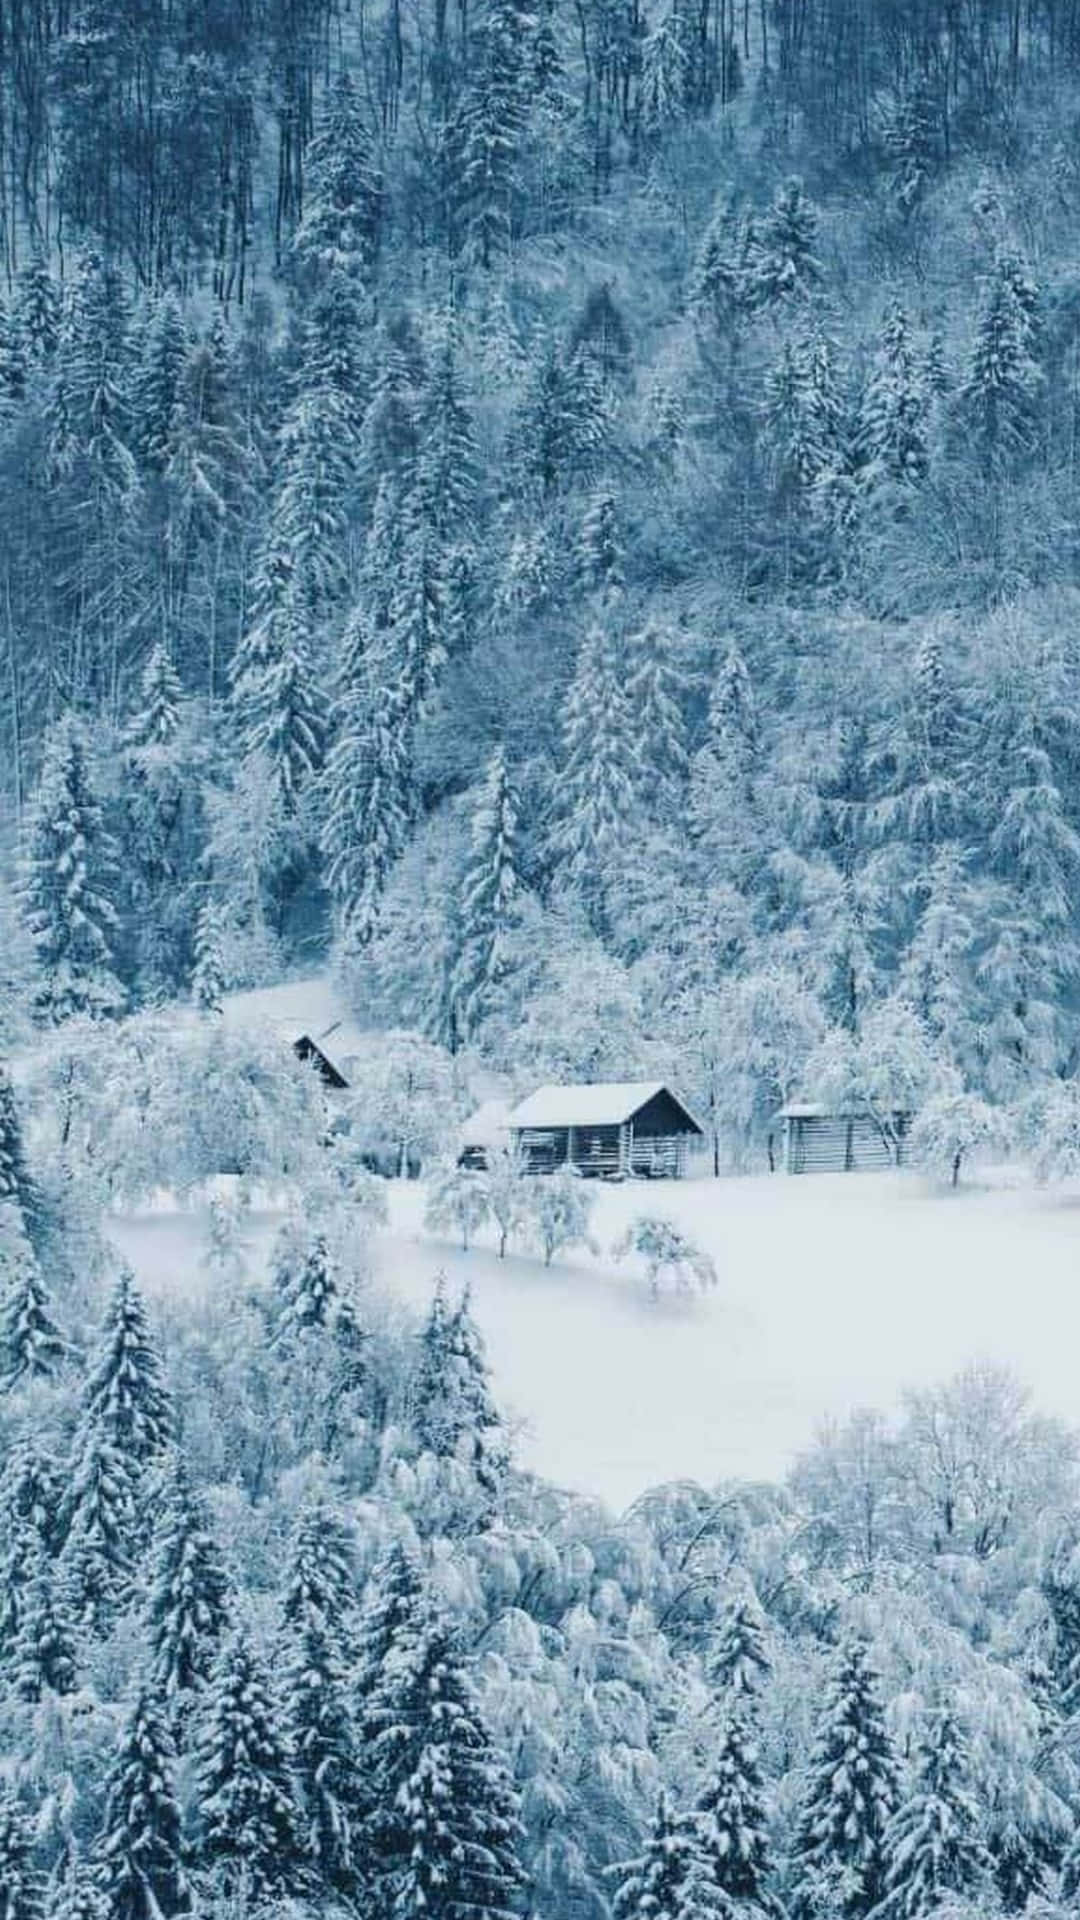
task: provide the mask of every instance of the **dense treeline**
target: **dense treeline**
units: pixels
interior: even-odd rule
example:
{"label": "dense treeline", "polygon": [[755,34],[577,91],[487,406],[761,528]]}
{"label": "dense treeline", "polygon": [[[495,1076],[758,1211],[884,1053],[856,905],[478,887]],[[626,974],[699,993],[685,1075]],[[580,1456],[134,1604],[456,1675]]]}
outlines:
{"label": "dense treeline", "polygon": [[712,1119],[717,1151],[742,1151],[796,1085],[929,1109],[948,1158],[993,1127],[991,1110],[1071,1099],[1080,822],[1075,713],[1080,300],[1072,260],[1080,181],[1071,144],[1077,23],[1071,5],[708,4],[656,12],[485,0],[474,9],[340,13],[330,8],[11,15],[5,130],[8,276],[0,333],[0,723],[16,905],[4,913],[6,998],[47,1021],[267,978],[333,948],[363,1016],[522,1073],[669,1073]]}
{"label": "dense treeline", "polygon": [[1009,1375],[976,1366],[937,1390],[910,1394],[894,1421],[866,1411],[821,1434],[782,1486],[672,1484],[644,1494],[622,1518],[520,1471],[469,1304],[438,1283],[419,1326],[371,1281],[356,1190],[294,1170],[297,1205],[263,1259],[212,1214],[205,1275],[151,1305],[97,1227],[92,1168],[36,1127],[29,1152],[22,1104],[0,1085],[0,1703],[0,1885],[12,1920],[236,1920],[236,1916],[382,1916],[771,1920],[991,1920],[1074,1916],[1080,1871],[1078,1447],[1073,1432],[1035,1414]]}

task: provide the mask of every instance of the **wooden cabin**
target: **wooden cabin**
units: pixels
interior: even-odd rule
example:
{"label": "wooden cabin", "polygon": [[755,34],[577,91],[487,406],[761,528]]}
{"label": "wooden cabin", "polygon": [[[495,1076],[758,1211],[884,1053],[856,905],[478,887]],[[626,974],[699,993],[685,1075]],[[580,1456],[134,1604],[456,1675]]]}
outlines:
{"label": "wooden cabin", "polygon": [[490,1099],[483,1102],[463,1124],[459,1135],[457,1164],[465,1169],[483,1171],[494,1157],[510,1148],[511,1138],[509,1119],[510,1107],[504,1100]]}
{"label": "wooden cabin", "polygon": [[690,1143],[704,1131],[683,1103],[662,1083],[643,1083],[605,1083],[543,1086],[513,1109],[508,1117],[511,1139],[526,1173],[545,1173],[568,1167],[585,1176],[681,1177],[685,1172]]}
{"label": "wooden cabin", "polygon": [[906,1110],[893,1110],[880,1115],[867,1110],[840,1111],[815,1103],[788,1103],[775,1118],[783,1127],[782,1165],[787,1173],[887,1170],[905,1164],[906,1145],[913,1115]]}

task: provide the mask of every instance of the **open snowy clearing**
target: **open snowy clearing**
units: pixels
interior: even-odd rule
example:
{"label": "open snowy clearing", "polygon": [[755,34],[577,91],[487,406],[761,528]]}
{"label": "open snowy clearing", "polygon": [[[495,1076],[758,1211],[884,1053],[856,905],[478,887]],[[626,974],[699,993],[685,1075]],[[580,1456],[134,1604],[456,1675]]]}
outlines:
{"label": "open snowy clearing", "polygon": [[[470,1283],[502,1402],[523,1424],[520,1457],[545,1475],[623,1508],[647,1486],[670,1479],[774,1478],[782,1474],[823,1418],[868,1405],[890,1409],[905,1386],[936,1382],[975,1358],[1009,1365],[1032,1389],[1041,1410],[1080,1421],[1080,1196],[1018,1188],[941,1192],[912,1176],[836,1176],[790,1180],[781,1176],[599,1188],[592,1227],[600,1255],[577,1249],[548,1271],[537,1260],[511,1255],[501,1263],[485,1243],[468,1252],[423,1232],[424,1189],[408,1182],[391,1186],[391,1228],[376,1239],[375,1262],[379,1279],[422,1311],[436,1270]],[[714,1255],[721,1283],[710,1296],[651,1299],[633,1262],[614,1264],[606,1251],[635,1213],[671,1217]],[[204,1225],[201,1216],[165,1212],[114,1221],[114,1235],[152,1295],[200,1291],[213,1284],[201,1265]],[[263,1212],[248,1224],[250,1259],[263,1261],[277,1221]]]}

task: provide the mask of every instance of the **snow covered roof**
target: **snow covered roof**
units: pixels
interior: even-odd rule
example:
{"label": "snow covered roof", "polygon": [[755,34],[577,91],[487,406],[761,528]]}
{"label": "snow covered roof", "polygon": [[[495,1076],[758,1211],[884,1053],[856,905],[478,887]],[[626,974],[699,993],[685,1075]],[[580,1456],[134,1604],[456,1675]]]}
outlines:
{"label": "snow covered roof", "polygon": [[510,1124],[510,1106],[505,1100],[489,1099],[482,1103],[463,1124],[460,1131],[460,1143],[463,1148],[471,1146],[498,1146],[505,1143],[508,1137]]}
{"label": "snow covered roof", "polygon": [[544,1085],[510,1111],[509,1122],[513,1128],[577,1127],[622,1125],[658,1094],[670,1092],[662,1082],[620,1082],[571,1085]]}
{"label": "snow covered roof", "polygon": [[[853,1105],[843,1106],[831,1106],[826,1103],[814,1102],[789,1102],[780,1109],[774,1117],[778,1119],[824,1118],[841,1120],[863,1118],[870,1112],[869,1105],[861,1108]],[[895,1114],[908,1111],[900,1106],[887,1110]]]}

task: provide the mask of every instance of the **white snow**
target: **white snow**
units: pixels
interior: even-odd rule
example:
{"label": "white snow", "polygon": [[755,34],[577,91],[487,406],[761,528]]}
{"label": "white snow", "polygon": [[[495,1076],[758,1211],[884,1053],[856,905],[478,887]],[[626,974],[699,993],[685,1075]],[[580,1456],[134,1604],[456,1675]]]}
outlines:
{"label": "white snow", "polygon": [[[483,1245],[467,1253],[422,1231],[424,1192],[419,1184],[392,1183],[390,1230],[375,1243],[381,1281],[423,1310],[440,1266],[455,1284],[469,1280],[503,1403],[526,1423],[519,1449],[522,1461],[560,1483],[593,1493],[622,1509],[648,1485],[671,1479],[776,1478],[812,1438],[818,1421],[867,1405],[892,1409],[904,1387],[937,1382],[976,1358],[1009,1365],[1032,1390],[1040,1410],[1080,1421],[1075,1356],[1080,1347],[1080,1199],[1059,1189],[936,1190],[914,1175],[884,1174],[599,1185],[592,1232],[604,1250],[638,1212],[668,1216],[714,1256],[721,1284],[709,1297],[649,1299],[640,1271],[577,1250],[547,1272],[538,1260],[512,1256],[502,1263]],[[203,1224],[194,1216],[159,1215],[115,1222],[115,1233],[150,1292],[202,1291],[212,1283],[200,1265]],[[273,1221],[264,1214],[250,1224],[253,1258],[264,1258]]]}
{"label": "white snow", "polygon": [[510,1122],[513,1127],[583,1127],[621,1124],[664,1089],[661,1082],[626,1082],[622,1083],[587,1083],[575,1085],[544,1085],[519,1103],[511,1113]]}

